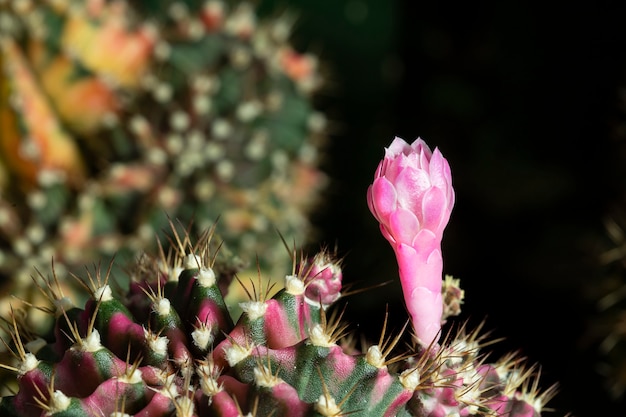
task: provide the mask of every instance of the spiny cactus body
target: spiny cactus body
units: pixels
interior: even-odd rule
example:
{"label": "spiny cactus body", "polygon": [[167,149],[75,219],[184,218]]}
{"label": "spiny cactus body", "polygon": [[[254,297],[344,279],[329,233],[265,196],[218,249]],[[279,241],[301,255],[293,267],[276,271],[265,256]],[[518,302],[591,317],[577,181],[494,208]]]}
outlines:
{"label": "spiny cactus body", "polygon": [[324,138],[324,118],[312,105],[313,96],[322,82],[315,56],[297,53],[289,42],[292,21],[288,15],[261,20],[252,5],[244,2],[176,0],[149,1],[51,0],[38,2],[0,2],[0,60],[4,69],[0,81],[0,277],[11,277],[12,292],[22,295],[36,269],[46,269],[54,256],[57,271],[74,271],[99,260],[132,255],[153,245],[154,235],[167,228],[168,217],[194,223],[197,232],[211,226],[219,216],[218,234],[235,253],[251,256],[243,261],[253,264],[257,253],[265,271],[282,270],[289,262],[275,228],[289,241],[305,242],[312,235],[308,216],[326,182],[317,162]]}
{"label": "spiny cactus body", "polygon": [[[241,304],[243,313],[235,323],[223,299],[220,281],[230,279],[231,271],[221,271],[216,246],[210,244],[212,233],[207,233],[192,247],[189,238],[174,237],[176,252],[169,256],[140,257],[127,290],[117,293],[112,284],[115,278],[108,273],[89,276],[89,299],[81,309],[64,296],[56,274],[40,283],[50,300],[48,311],[56,317],[53,330],[42,338],[34,337],[20,326],[17,312],[10,321],[15,362],[3,365],[17,373],[16,394],[4,397],[0,403],[1,415],[14,417],[59,416],[292,416],[482,416],[537,417],[553,390],[539,393],[533,367],[526,366],[513,354],[489,365],[480,349],[488,340],[462,326],[455,337],[445,337],[439,346],[410,343],[406,349],[399,348],[404,332],[389,336],[384,328],[378,343],[358,350],[335,307],[343,296],[341,265],[335,255],[324,250],[310,258],[303,257],[284,278],[284,287],[273,294],[258,281],[250,300]],[[442,290],[450,304],[446,311],[457,309],[461,301],[458,280],[448,278]]]}

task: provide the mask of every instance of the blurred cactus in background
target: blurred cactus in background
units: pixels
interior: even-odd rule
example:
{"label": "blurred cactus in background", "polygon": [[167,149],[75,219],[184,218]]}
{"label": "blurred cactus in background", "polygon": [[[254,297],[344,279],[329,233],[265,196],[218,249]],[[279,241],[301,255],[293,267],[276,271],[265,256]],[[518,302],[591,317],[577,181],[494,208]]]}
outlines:
{"label": "blurred cactus in background", "polygon": [[280,235],[289,243],[305,244],[314,236],[308,216],[319,201],[327,179],[318,166],[325,141],[325,117],[314,108],[313,97],[322,84],[317,57],[296,51],[289,42],[294,18],[286,14],[261,19],[251,3],[196,0],[117,1],[113,0],[52,0],[0,2],[0,38],[2,73],[0,84],[0,275],[9,286],[4,291],[26,298],[35,270],[48,270],[52,259],[59,275],[116,257],[122,259],[154,247],[155,235],[168,228],[168,219],[178,219],[186,225],[193,220],[192,234],[217,222],[217,233],[233,253],[249,255],[231,262],[254,265],[257,254],[263,270],[282,270],[291,262]]}
{"label": "blurred cactus in background", "polygon": [[592,321],[589,330],[589,340],[598,341],[601,355],[601,361],[598,367],[599,372],[606,377],[606,386],[612,397],[618,400],[624,400],[626,391],[626,237],[625,233],[626,219],[617,212],[605,220],[605,224],[608,238],[606,243],[602,245],[604,250],[599,257],[599,262],[604,276],[594,285],[589,285],[587,290],[597,304],[598,314]]}
{"label": "blurred cactus in background", "polygon": [[622,86],[618,93],[617,115],[612,121],[610,137],[614,142],[616,157],[612,175],[616,182],[617,188],[616,199],[612,201],[604,216],[602,233],[594,236],[587,248],[593,255],[593,270],[595,275],[591,276],[584,288],[585,297],[594,307],[594,312],[589,320],[587,331],[583,339],[583,344],[599,351],[600,358],[596,367],[603,378],[610,396],[618,403],[626,405],[626,195],[621,192],[626,184],[626,169],[623,163],[626,159],[626,87]]}

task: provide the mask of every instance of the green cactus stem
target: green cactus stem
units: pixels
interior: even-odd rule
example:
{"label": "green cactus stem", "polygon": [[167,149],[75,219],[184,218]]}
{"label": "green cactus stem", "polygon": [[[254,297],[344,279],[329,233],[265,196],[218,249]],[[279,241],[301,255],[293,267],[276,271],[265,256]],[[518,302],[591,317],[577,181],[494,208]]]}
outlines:
{"label": "green cactus stem", "polygon": [[[277,290],[257,276],[249,301],[241,303],[242,315],[233,322],[218,282],[224,278],[218,251],[213,249],[214,227],[193,246],[189,237],[175,235],[171,240],[176,243],[168,256],[140,257],[127,289],[115,288],[112,269],[87,276],[89,298],[81,309],[62,296],[58,275],[38,280],[50,303],[44,308],[55,318],[55,326],[49,333],[37,338],[21,325],[16,311],[9,316],[11,341],[5,341],[15,358],[2,366],[17,374],[13,392],[0,400],[0,412],[6,417],[77,416],[274,416],[511,416],[516,417],[539,416],[555,389],[538,390],[536,368],[526,366],[523,359],[511,354],[492,364],[480,349],[492,343],[480,330],[466,331],[466,325],[445,337],[438,348],[425,348],[412,342],[400,349],[406,327],[394,334],[387,334],[387,318],[378,343],[357,349],[344,322],[338,302],[343,299],[341,266],[335,255],[324,250],[312,257],[301,256],[284,279],[283,287]],[[458,281],[450,279],[444,292],[452,293],[450,286],[458,287]],[[452,304],[458,307],[460,300],[450,297]]]}

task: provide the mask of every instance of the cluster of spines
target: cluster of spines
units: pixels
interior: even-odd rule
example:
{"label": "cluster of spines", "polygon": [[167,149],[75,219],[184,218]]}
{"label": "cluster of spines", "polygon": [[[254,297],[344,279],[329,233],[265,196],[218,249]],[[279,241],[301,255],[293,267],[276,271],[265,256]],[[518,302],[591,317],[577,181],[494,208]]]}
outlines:
{"label": "cluster of spines", "polygon": [[171,240],[178,254],[153,260],[143,257],[125,296],[116,296],[110,284],[110,269],[104,276],[88,274],[90,297],[83,309],[73,307],[63,294],[57,276],[39,285],[51,302],[49,310],[56,318],[53,332],[42,339],[32,338],[18,324],[15,313],[10,321],[12,340],[5,343],[16,356],[16,363],[3,365],[17,373],[17,394],[3,398],[0,407],[4,415],[21,417],[38,416],[144,415],[185,417],[210,415],[231,416],[333,416],[345,415],[390,416],[486,416],[537,417],[554,391],[539,392],[534,367],[525,368],[522,359],[512,354],[491,365],[479,351],[490,343],[485,335],[479,336],[480,328],[468,333],[463,325],[454,338],[446,337],[441,345],[426,349],[412,345],[397,354],[405,329],[393,336],[387,335],[387,319],[377,345],[363,346],[362,353],[346,337],[347,325],[341,321],[342,314],[320,301],[326,296],[336,301],[341,298],[340,285],[320,285],[317,279],[330,280],[323,272],[341,273],[337,260],[327,252],[301,261],[286,278],[284,287],[270,297],[272,288],[263,288],[260,278],[249,301],[242,303],[243,314],[234,324],[217,283],[222,277],[209,243],[212,233],[206,233],[203,242],[192,247],[188,238]]}

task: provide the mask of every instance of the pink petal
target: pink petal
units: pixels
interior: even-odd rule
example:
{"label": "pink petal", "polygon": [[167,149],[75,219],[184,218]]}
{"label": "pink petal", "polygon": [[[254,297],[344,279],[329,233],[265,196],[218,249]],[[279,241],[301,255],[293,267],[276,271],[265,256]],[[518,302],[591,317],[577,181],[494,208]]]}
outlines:
{"label": "pink petal", "polygon": [[416,215],[421,216],[422,209],[422,205],[421,201],[424,193],[431,185],[429,177],[427,172],[421,169],[411,168],[405,168],[398,176],[394,184],[397,192],[398,205],[415,213]]}
{"label": "pink petal", "polygon": [[441,157],[444,163],[443,166],[443,174],[446,181],[447,186],[452,189],[452,178],[451,169],[449,163],[443,156]]}
{"label": "pink petal", "polygon": [[401,242],[396,247],[396,254],[399,267],[400,279],[404,293],[409,294],[417,287],[423,287],[432,290],[441,290],[443,271],[443,263],[440,250],[438,247],[429,252],[422,248],[418,248],[409,246]]}
{"label": "pink petal", "polygon": [[375,180],[368,190],[368,204],[375,217],[381,222],[387,223],[390,215],[397,207],[397,196],[395,188],[392,183],[385,178],[382,177]]}
{"label": "pink petal", "polygon": [[438,247],[440,246],[440,240],[436,234],[432,231],[428,229],[422,228],[415,236],[412,242],[411,241],[411,246],[417,251],[423,254],[425,254],[422,263],[426,260],[425,256],[429,254]]}
{"label": "pink petal", "polygon": [[415,215],[411,211],[399,208],[390,215],[389,220],[389,229],[397,243],[403,243],[410,244],[418,233],[420,229],[419,221]]}
{"label": "pink petal", "polygon": [[410,145],[414,152],[418,154],[425,154],[426,158],[430,160],[432,153],[429,146],[427,145],[425,141],[418,137],[414,142]]}
{"label": "pink petal", "polygon": [[438,234],[444,231],[442,227],[443,219],[448,215],[446,198],[442,190],[436,187],[432,187],[424,193],[421,201],[422,227],[429,229]]}
{"label": "pink petal", "polygon": [[443,260],[441,250],[439,246],[430,253],[427,259],[426,263],[429,268],[429,272],[433,274],[430,280],[427,281],[424,286],[429,289],[433,291],[441,292],[442,283],[443,277]]}
{"label": "pink petal", "polygon": [[454,190],[451,185],[450,185],[448,189],[448,193],[447,197],[448,203],[448,211],[450,215],[455,202],[455,195]]}
{"label": "pink petal", "polygon": [[411,318],[415,334],[422,346],[428,346],[439,339],[441,326],[441,319],[443,311],[443,301],[440,287],[436,292],[422,287],[418,287],[408,296],[404,298]]}
{"label": "pink petal", "polygon": [[418,255],[416,249],[412,246],[402,243],[401,243],[396,246],[395,250],[399,268],[399,272],[402,289],[404,294],[409,294],[413,291],[420,266],[424,262],[418,259]]}
{"label": "pink petal", "polygon": [[412,166],[411,162],[407,160],[407,157],[402,154],[397,157],[393,159],[389,160],[386,168],[383,172],[383,174],[387,179],[393,183],[395,183],[398,175],[408,166]]}
{"label": "pink petal", "polygon": [[446,168],[449,173],[449,166],[447,162],[443,157],[438,148],[436,148],[430,161],[429,172],[432,184],[442,189],[447,189],[449,182],[449,175],[446,179]]}
{"label": "pink petal", "polygon": [[392,158],[402,154],[408,153],[411,149],[410,145],[406,141],[401,138],[396,136],[388,148],[385,149],[385,158]]}

